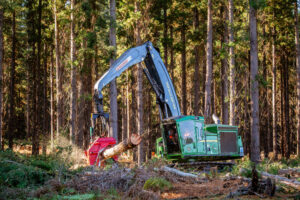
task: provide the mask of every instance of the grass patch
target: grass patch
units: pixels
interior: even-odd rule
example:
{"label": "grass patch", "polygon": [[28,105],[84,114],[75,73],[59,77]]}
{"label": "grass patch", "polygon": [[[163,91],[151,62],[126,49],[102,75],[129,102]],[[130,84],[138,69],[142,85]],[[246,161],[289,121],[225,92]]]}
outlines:
{"label": "grass patch", "polygon": [[164,191],[172,188],[172,184],[170,182],[163,178],[157,177],[153,177],[155,178],[151,178],[146,181],[143,187],[145,190],[149,189],[155,191]]}
{"label": "grass patch", "polygon": [[[256,165],[258,171],[263,171],[267,172],[271,174],[278,175],[280,170],[282,169],[286,169],[290,167],[298,167],[300,164],[300,159],[298,158],[293,158],[289,160],[282,159],[277,161],[273,161],[266,158],[267,159],[262,160],[262,162]],[[251,178],[252,172],[252,167],[254,163],[252,163],[248,157],[244,157],[243,159],[237,160],[237,164],[233,167],[232,173],[236,175],[240,175],[246,177]]]}

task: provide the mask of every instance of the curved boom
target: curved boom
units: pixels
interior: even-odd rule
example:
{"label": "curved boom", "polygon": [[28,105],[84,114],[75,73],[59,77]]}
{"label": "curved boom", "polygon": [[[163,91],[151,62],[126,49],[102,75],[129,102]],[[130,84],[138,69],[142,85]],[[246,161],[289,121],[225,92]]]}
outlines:
{"label": "curved boom", "polygon": [[151,84],[156,94],[157,98],[157,103],[160,109],[161,119],[172,117],[181,116],[180,108],[174,87],[164,64],[160,56],[158,51],[155,49],[150,41],[148,41],[142,45],[132,48],[128,50],[124,53],[115,61],[110,69],[98,80],[94,86],[95,94],[94,98],[96,103],[98,113],[103,113],[103,107],[102,102],[103,96],[101,92],[103,88],[127,69],[132,66],[143,61],[144,61],[146,67],[143,66],[143,70]]}

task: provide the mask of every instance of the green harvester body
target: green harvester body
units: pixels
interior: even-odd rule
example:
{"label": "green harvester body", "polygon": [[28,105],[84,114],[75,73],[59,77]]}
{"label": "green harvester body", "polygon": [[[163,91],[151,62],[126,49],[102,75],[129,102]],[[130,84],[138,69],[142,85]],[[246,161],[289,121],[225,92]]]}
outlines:
{"label": "green harvester body", "polygon": [[[161,128],[162,136],[156,140],[156,154],[160,157],[164,157],[171,161],[180,162],[207,161],[213,161],[242,158],[244,155],[243,147],[241,138],[238,134],[238,127],[234,126],[219,124],[212,124],[204,125],[204,118],[200,116],[182,116],[165,120],[160,124]],[[170,129],[176,130],[175,137],[176,141],[175,144],[170,139]]]}

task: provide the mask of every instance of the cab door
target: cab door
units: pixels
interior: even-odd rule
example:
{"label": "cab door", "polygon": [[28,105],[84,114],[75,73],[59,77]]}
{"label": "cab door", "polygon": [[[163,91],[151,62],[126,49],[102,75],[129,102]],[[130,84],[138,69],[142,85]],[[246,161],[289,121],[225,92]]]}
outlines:
{"label": "cab door", "polygon": [[178,122],[179,129],[178,127],[181,143],[182,154],[193,154],[197,153],[197,145],[195,132],[195,127],[194,120],[186,120]]}
{"label": "cab door", "polygon": [[204,123],[201,121],[195,120],[195,132],[196,138],[197,152],[200,154],[206,154],[206,142],[204,132]]}

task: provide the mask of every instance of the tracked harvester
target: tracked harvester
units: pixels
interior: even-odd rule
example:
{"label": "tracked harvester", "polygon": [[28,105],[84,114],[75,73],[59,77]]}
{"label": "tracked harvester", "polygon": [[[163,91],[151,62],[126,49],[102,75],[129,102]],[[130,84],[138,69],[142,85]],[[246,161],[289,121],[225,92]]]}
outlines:
{"label": "tracked harvester", "polygon": [[220,124],[204,124],[204,118],[200,116],[185,116],[181,114],[180,108],[174,87],[166,68],[157,49],[148,41],[142,45],[129,49],[116,60],[111,67],[96,83],[94,87],[95,92],[94,97],[97,112],[92,114],[92,122],[91,133],[93,132],[96,119],[100,118],[103,124],[108,118],[108,113],[103,112],[103,100],[102,89],[113,80],[130,67],[144,61],[143,70],[151,85],[157,97],[156,101],[158,105],[161,122],[161,137],[156,140],[156,154],[176,162],[187,163],[187,162],[212,161],[232,159],[240,158],[244,155],[241,138],[238,133],[238,127]]}

